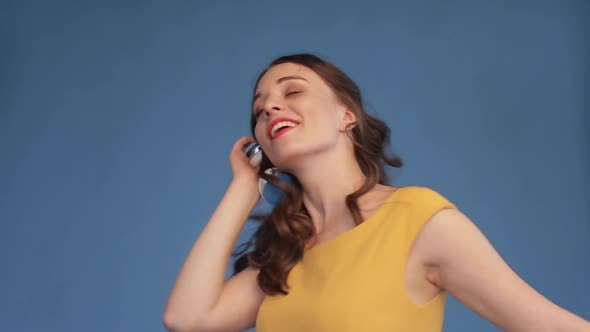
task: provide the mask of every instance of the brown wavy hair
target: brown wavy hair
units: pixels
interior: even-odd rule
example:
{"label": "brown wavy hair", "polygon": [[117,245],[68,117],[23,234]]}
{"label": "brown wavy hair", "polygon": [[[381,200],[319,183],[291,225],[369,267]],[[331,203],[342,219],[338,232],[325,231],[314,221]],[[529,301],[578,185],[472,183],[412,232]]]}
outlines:
{"label": "brown wavy hair", "polygon": [[[267,295],[288,294],[287,276],[292,267],[302,259],[306,245],[315,233],[315,228],[310,216],[303,203],[302,184],[293,176],[291,185],[263,172],[274,164],[264,155],[258,176],[284,189],[287,195],[267,214],[249,217],[262,223],[249,241],[241,245],[231,256],[241,256],[234,262],[234,275],[249,266],[260,269],[257,280],[259,286]],[[372,189],[377,184],[389,184],[389,180],[384,168],[386,164],[398,168],[402,167],[403,163],[401,158],[387,151],[390,134],[390,129],[383,121],[365,112],[360,90],[354,81],[333,64],[311,54],[295,54],[276,58],[256,79],[255,90],[263,75],[273,66],[285,63],[293,63],[305,66],[312,70],[324,80],[335,94],[341,103],[356,115],[355,126],[346,132],[353,143],[356,160],[365,176],[365,182],[359,189],[346,197],[346,205],[352,214],[357,225],[363,222],[357,199]],[[251,130],[253,136],[257,118],[251,115]],[[244,253],[253,246],[253,250]]]}

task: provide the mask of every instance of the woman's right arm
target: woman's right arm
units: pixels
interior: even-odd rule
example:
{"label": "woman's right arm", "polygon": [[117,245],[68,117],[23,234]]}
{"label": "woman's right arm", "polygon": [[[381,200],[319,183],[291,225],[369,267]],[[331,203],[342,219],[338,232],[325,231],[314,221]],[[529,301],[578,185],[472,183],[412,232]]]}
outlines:
{"label": "woman's right arm", "polygon": [[190,251],[181,269],[167,301],[163,315],[164,325],[171,331],[223,331],[242,330],[254,326],[256,315],[265,294],[259,288],[256,281],[258,269],[248,268],[225,282],[224,278],[231,252],[247,218],[259,199],[257,188],[257,170],[251,167],[242,151],[244,144],[253,140],[248,137],[242,137],[235,144],[230,155],[230,163],[232,167],[233,179],[220,203]]}

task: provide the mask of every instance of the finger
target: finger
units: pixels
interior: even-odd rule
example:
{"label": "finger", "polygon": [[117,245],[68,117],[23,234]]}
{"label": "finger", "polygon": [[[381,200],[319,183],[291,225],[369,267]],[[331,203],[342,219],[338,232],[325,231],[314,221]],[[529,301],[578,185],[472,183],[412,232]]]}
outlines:
{"label": "finger", "polygon": [[246,145],[250,143],[255,141],[253,137],[249,136],[243,136],[236,141],[232,149],[233,150],[243,150]]}

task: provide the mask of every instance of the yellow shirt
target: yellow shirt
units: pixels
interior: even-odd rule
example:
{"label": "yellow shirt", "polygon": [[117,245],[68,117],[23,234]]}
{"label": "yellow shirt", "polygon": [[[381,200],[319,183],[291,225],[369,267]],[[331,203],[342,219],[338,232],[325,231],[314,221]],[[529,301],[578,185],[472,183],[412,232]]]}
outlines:
{"label": "yellow shirt", "polygon": [[287,277],[288,295],[267,296],[260,307],[256,322],[256,332],[332,332],[363,331],[438,332],[442,330],[443,318],[446,295],[442,292],[425,304],[416,305],[409,298],[405,284],[405,267],[411,247],[423,225],[437,210],[457,207],[435,191],[426,187],[408,186],[394,191],[377,211],[362,223],[326,242],[316,245],[304,253],[303,259],[294,266]]}

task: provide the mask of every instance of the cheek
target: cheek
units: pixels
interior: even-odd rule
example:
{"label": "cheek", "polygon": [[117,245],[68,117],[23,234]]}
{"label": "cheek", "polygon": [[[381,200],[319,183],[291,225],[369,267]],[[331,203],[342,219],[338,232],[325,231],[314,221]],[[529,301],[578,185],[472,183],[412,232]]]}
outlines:
{"label": "cheek", "polygon": [[316,109],[314,113],[308,116],[309,121],[309,125],[319,132],[330,133],[338,128],[338,118],[336,113],[334,109],[329,104],[325,104],[321,107]]}
{"label": "cheek", "polygon": [[313,118],[314,122],[331,123],[337,120],[337,105],[329,99],[325,97],[320,98],[316,98],[308,100],[301,104],[299,109],[303,116],[307,118]]}
{"label": "cheek", "polygon": [[254,129],[255,137],[256,141],[260,144],[264,143],[263,142],[266,138],[264,126],[257,123]]}

